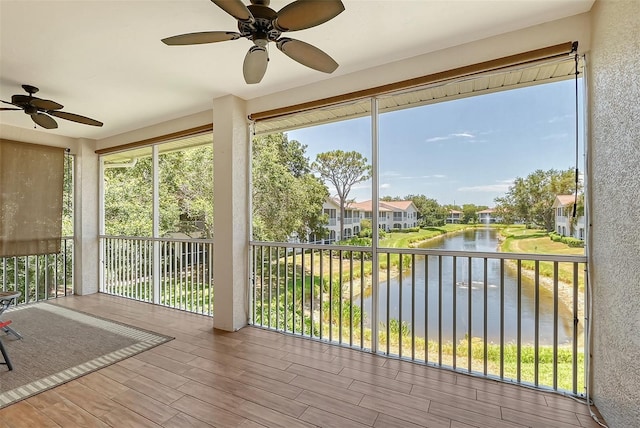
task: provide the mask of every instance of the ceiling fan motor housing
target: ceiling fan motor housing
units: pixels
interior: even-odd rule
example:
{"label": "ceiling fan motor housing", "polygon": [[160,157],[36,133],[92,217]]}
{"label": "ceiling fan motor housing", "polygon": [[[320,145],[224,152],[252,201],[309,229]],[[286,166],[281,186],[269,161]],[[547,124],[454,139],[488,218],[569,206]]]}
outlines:
{"label": "ceiling fan motor housing", "polygon": [[265,47],[268,42],[275,41],[280,37],[282,32],[275,28],[273,24],[274,21],[277,17],[277,13],[266,5],[252,4],[247,7],[255,19],[254,23],[238,21],[238,26],[239,30],[243,37],[245,37],[253,41],[258,46]]}

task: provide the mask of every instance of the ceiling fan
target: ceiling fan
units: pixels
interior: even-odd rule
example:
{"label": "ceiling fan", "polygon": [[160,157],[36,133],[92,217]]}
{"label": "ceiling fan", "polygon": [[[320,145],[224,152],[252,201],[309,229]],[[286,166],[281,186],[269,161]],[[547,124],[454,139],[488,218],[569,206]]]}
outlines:
{"label": "ceiling fan", "polygon": [[46,129],[54,129],[58,127],[57,123],[51,116],[83,124],[101,127],[103,123],[93,119],[76,114],[60,111],[64,107],[56,102],[32,96],[40,90],[38,88],[30,85],[22,85],[22,87],[29,95],[16,94],[11,97],[11,102],[0,100],[2,103],[14,105],[19,108],[0,108],[0,111],[17,110],[23,110],[26,114],[30,115],[32,120],[38,125]]}
{"label": "ceiling fan", "polygon": [[327,73],[332,73],[338,66],[337,62],[319,48],[304,42],[286,37],[281,37],[283,32],[302,30],[322,24],[334,18],[345,9],[341,0],[297,0],[287,5],[277,12],[268,7],[271,0],[250,0],[251,4],[246,6],[239,0],[210,0],[237,20],[239,32],[217,31],[198,32],[179,35],[162,39],[164,43],[171,46],[205,44],[247,38],[254,43],[245,56],[243,68],[243,73],[246,83],[251,84],[260,83],[266,71],[268,60],[267,44],[274,41],[278,49],[294,60],[310,68]]}

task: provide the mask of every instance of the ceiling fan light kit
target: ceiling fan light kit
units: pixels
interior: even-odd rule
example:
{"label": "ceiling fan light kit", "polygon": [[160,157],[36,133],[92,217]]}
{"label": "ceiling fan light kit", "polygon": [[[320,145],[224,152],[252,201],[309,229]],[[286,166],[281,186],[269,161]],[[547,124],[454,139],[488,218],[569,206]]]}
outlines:
{"label": "ceiling fan light kit", "polygon": [[58,125],[53,116],[63,119],[83,124],[101,127],[103,123],[87,117],[71,113],[60,111],[64,106],[54,101],[35,97],[32,95],[40,91],[37,87],[29,85],[22,85],[22,87],[29,95],[18,94],[11,96],[11,102],[0,100],[3,103],[15,106],[11,108],[0,108],[0,111],[22,110],[31,117],[34,123],[46,129],[56,129]]}
{"label": "ceiling fan light kit", "polygon": [[331,73],[337,69],[338,63],[326,53],[311,44],[286,37],[281,37],[282,33],[289,31],[296,31],[311,28],[329,21],[346,9],[340,0],[297,0],[287,5],[277,12],[269,7],[269,0],[251,0],[251,4],[247,6],[240,0],[210,0],[215,4],[238,21],[238,32],[212,31],[183,34],[162,39],[162,42],[170,46],[193,45],[233,40],[245,38],[255,43],[246,54],[243,66],[243,73],[246,84],[255,84],[261,81],[265,73],[269,59],[267,45],[273,41],[278,49],[297,62],[318,71]]}

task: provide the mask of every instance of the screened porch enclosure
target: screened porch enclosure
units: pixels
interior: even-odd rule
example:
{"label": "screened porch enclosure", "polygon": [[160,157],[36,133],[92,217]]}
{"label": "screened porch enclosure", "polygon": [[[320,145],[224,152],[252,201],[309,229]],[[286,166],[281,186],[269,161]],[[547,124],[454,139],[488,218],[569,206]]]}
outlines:
{"label": "screened porch enclosure", "polygon": [[[349,231],[306,234],[279,215],[296,205],[283,205],[278,198],[297,199],[285,191],[263,186],[265,166],[263,158],[274,154],[271,137],[285,135],[284,146],[294,149],[283,131],[353,120],[363,121],[364,134],[358,150],[374,164],[369,199],[381,199],[380,172],[385,164],[389,143],[378,135],[387,125],[387,115],[449,101],[541,84],[566,81],[575,75],[575,59],[564,57],[465,77],[351,102],[258,121],[249,128],[256,132],[251,169],[254,182],[249,195],[253,240],[238,247],[247,260],[247,271],[240,271],[246,317],[250,324],[353,349],[499,380],[583,396],[585,385],[585,286],[586,257],[386,248],[380,245],[334,245],[335,236],[349,237],[359,235],[352,227],[361,217],[359,211],[345,211],[342,221]],[[103,229],[100,236],[101,274],[100,292],[214,317],[215,241],[213,231],[213,187],[215,146],[209,132],[144,147],[101,155]],[[339,228],[341,213],[335,209],[318,209],[327,216],[326,226]],[[363,217],[375,224],[381,220],[381,210]],[[388,213],[390,219],[405,220],[402,213]]]}

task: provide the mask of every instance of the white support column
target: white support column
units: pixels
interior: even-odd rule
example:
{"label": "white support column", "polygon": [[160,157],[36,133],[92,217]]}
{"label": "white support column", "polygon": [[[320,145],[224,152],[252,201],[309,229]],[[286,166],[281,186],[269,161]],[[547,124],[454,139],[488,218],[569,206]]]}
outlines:
{"label": "white support column", "polygon": [[93,141],[80,139],[78,143],[74,167],[74,282],[75,293],[79,295],[92,294],[98,292],[99,282],[100,263],[98,234],[99,230],[99,217],[98,213],[99,205],[99,164]]}
{"label": "white support column", "polygon": [[155,238],[159,238],[160,209],[159,200],[159,178],[160,174],[159,165],[159,146],[155,144],[152,148],[153,176],[153,217],[152,224],[154,241],[153,242],[153,253],[152,274],[153,304],[159,304],[160,302],[160,246],[160,242]]}
{"label": "white support column", "polygon": [[245,101],[233,96],[227,96],[213,100],[214,186],[214,296],[214,327],[221,330],[234,331],[246,326],[248,319],[248,302],[249,276],[248,247],[250,226],[249,205],[249,136]]}

